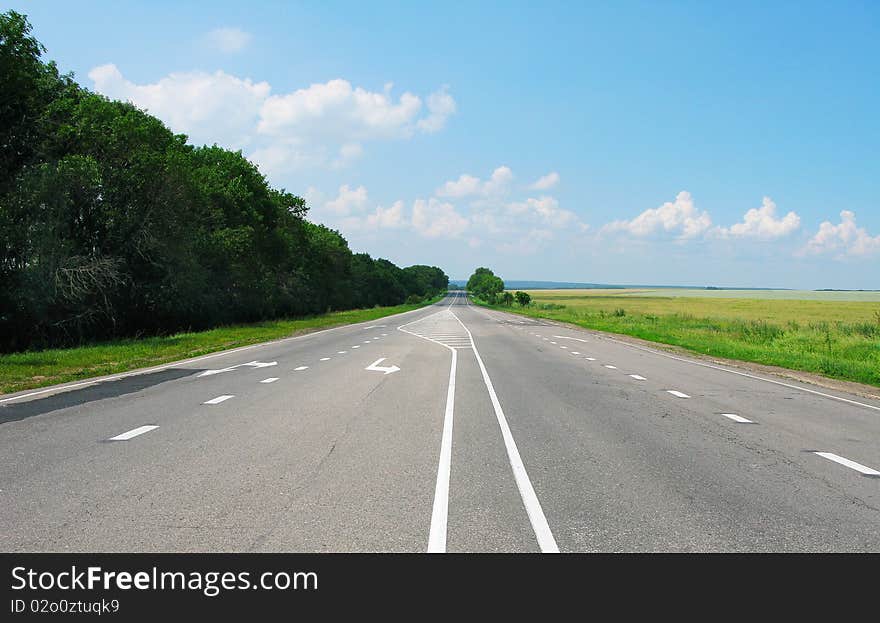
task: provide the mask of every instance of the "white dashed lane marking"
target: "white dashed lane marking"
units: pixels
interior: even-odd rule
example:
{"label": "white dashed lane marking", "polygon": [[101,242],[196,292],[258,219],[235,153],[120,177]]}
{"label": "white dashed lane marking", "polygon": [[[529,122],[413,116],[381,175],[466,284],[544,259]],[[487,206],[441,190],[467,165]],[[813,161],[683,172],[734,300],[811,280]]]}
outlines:
{"label": "white dashed lane marking", "polygon": [[346,354],[347,351],[338,351],[337,354]]}
{"label": "white dashed lane marking", "polygon": [[690,398],[690,396],[682,392],[675,390],[666,390],[667,392],[668,393],[674,396],[681,398]]}
{"label": "white dashed lane marking", "polygon": [[267,384],[272,383],[280,379],[277,377],[270,377],[260,381],[260,383]]}
{"label": "white dashed lane marking", "polygon": [[617,369],[617,367],[613,365],[607,364],[605,364],[604,367],[610,369]]}
{"label": "white dashed lane marking", "polygon": [[634,379],[637,380],[642,381],[646,380],[646,378],[637,374],[630,374],[629,376]]}
{"label": "white dashed lane marking", "polygon": [[132,438],[159,428],[155,425],[144,425],[113,437],[108,440],[111,441],[121,441],[128,440]]}
{"label": "white dashed lane marking", "polygon": [[840,464],[859,472],[865,476],[880,477],[880,472],[874,469],[833,453],[816,451],[814,454],[829,460]]}
{"label": "white dashed lane marking", "polygon": [[293,369],[296,371],[300,371],[308,369],[308,366],[300,366]]}
{"label": "white dashed lane marking", "polygon": [[202,403],[208,405],[213,405],[221,403],[225,401],[234,397],[234,395],[222,395]]}
{"label": "white dashed lane marking", "polygon": [[319,361],[326,361],[330,360],[330,357],[324,357],[319,359],[321,360]]}
{"label": "white dashed lane marking", "polygon": [[722,413],[721,415],[734,421],[738,423],[746,423],[750,424],[754,422],[736,414],[728,413]]}

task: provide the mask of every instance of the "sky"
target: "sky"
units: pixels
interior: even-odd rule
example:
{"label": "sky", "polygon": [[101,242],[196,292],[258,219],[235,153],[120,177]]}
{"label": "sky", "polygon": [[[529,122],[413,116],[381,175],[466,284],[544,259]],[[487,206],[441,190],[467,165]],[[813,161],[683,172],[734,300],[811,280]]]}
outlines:
{"label": "sky", "polygon": [[453,278],[467,278],[476,266],[488,266],[505,279],[737,287],[880,289],[880,2],[849,2],[397,2],[65,2],[55,1],[10,2],[9,7],[28,15],[47,54],[87,88],[137,104],[197,144],[215,144],[243,151],[275,185],[307,198],[310,219],[340,230],[353,248],[398,263],[439,265]]}

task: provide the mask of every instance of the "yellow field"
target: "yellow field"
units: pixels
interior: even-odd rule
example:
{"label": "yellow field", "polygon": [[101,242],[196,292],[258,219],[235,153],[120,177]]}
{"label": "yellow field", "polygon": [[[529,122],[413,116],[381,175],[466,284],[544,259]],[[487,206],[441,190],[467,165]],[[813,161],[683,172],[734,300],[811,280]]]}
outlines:
{"label": "yellow field", "polygon": [[[598,312],[602,310],[610,313],[619,308],[631,313],[659,315],[684,314],[695,316],[735,320],[757,320],[785,324],[790,322],[805,323],[834,322],[875,322],[880,311],[880,302],[864,301],[818,300],[802,300],[782,298],[727,298],[723,296],[703,295],[703,291],[674,290],[668,294],[663,290],[631,289],[585,290],[528,290],[534,303],[561,304],[572,310]],[[698,292],[701,296],[687,296]]]}

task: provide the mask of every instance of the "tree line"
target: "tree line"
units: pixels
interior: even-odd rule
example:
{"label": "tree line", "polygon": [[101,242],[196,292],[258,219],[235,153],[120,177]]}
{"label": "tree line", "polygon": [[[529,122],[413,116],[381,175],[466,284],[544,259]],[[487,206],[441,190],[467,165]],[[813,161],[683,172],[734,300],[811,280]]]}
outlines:
{"label": "tree line", "polygon": [[449,280],[440,268],[420,265],[403,268],[364,253],[353,253],[339,232],[305,220],[307,206],[302,198],[270,186],[256,167],[239,153],[215,146],[189,146],[186,136],[172,133],[162,122],[129,103],[115,102],[82,87],[43,58],[44,48],[32,35],[27,17],[10,10],[0,15],[0,213],[0,351],[77,344],[94,340],[202,329],[223,324],[420,301],[446,290]]}
{"label": "tree line", "polygon": [[506,291],[503,280],[494,274],[493,270],[483,267],[478,267],[468,280],[466,287],[468,292],[490,304],[503,304],[510,307],[514,301],[524,307],[530,304],[531,298],[528,293],[520,291],[513,293]]}

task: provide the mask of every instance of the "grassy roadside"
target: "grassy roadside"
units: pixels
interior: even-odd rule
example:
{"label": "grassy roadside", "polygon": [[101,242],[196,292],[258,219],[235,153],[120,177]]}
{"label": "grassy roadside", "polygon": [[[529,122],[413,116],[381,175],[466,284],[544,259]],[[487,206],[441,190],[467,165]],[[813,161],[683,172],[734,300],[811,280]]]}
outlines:
{"label": "grassy roadside", "polygon": [[426,306],[440,300],[441,296],[424,303],[335,312],[313,317],[289,320],[280,320],[216,328],[208,331],[178,334],[169,336],[119,340],[73,348],[44,350],[0,355],[0,393],[8,393],[153,366],[241,346],[264,342],[331,327],[373,320]]}
{"label": "grassy roadside", "polygon": [[493,309],[564,322],[586,328],[635,337],[650,341],[678,346],[696,353],[820,374],[835,379],[857,382],[880,387],[880,315],[876,303],[734,299],[691,299],[683,297],[647,297],[631,298],[567,294],[564,303],[553,294],[544,299],[539,291],[531,291],[533,302],[528,307],[479,304]]}

